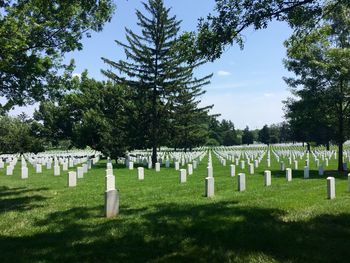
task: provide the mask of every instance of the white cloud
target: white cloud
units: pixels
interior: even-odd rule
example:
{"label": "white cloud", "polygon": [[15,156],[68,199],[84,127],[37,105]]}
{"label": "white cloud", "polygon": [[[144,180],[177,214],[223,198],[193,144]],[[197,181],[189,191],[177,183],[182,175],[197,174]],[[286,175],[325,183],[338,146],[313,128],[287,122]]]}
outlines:
{"label": "white cloud", "polygon": [[266,98],[272,97],[276,94],[273,93],[264,93],[264,97],[268,97]]}
{"label": "white cloud", "polygon": [[220,69],[217,73],[218,76],[227,76],[231,75],[231,73],[227,71],[221,70]]}

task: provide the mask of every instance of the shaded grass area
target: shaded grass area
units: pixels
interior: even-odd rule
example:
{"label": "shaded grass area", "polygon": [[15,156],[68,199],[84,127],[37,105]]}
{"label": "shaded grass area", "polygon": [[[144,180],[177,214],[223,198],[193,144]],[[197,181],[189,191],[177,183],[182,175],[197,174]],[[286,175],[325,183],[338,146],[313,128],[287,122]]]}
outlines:
{"label": "shaded grass area", "polygon": [[[77,188],[66,188],[67,174],[62,172],[60,177],[53,177],[53,171],[44,169],[43,174],[35,174],[30,166],[29,180],[20,180],[18,164],[13,176],[5,176],[2,169],[0,177],[0,262],[205,262],[347,262],[350,257],[350,195],[347,191],[347,177],[332,172],[336,177],[337,198],[331,201],[326,199],[326,178],[330,173],[318,177],[317,171],[310,171],[311,179],[304,181],[302,171],[293,171],[293,182],[287,183],[285,179],[285,173],[278,170],[279,164],[272,160],[272,186],[267,188],[263,186],[264,159],[254,175],[247,175],[247,191],[242,193],[237,192],[237,178],[229,176],[229,165],[222,167],[216,158],[213,158],[216,197],[210,199],[204,198],[204,179],[206,175],[206,161],[205,159],[185,184],[179,184],[179,173],[172,168],[163,170],[159,173],[145,169],[145,181],[137,181],[137,170],[130,171],[123,168],[116,168],[114,172],[121,199],[120,216],[114,219],[104,219],[103,213],[105,162],[98,163],[83,179],[79,179]],[[247,172],[248,168],[242,171],[237,167],[237,172]],[[332,162],[329,168],[336,164]]]}

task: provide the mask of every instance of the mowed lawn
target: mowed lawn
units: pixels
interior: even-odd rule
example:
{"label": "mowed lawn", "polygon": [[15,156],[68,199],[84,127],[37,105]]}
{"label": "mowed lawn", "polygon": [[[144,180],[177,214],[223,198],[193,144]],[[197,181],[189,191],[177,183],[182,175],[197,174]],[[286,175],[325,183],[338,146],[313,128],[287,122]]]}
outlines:
{"label": "mowed lawn", "polygon": [[[120,194],[120,215],[113,219],[106,219],[103,215],[106,161],[102,161],[79,180],[77,188],[67,188],[67,172],[61,172],[61,176],[53,177],[53,170],[47,170],[43,167],[43,174],[35,174],[33,169],[29,164],[29,179],[25,180],[20,179],[20,163],[18,163],[13,176],[6,176],[3,168],[0,172],[0,262],[266,262],[350,262],[350,196],[346,174],[339,175],[335,172],[326,172],[324,176],[318,176],[316,171],[311,171],[311,178],[307,180],[303,179],[303,161],[299,162],[299,171],[293,171],[293,181],[288,183],[285,178],[285,172],[279,171],[279,165],[272,154],[272,187],[264,187],[263,171],[267,168],[265,158],[253,175],[249,175],[247,164],[245,170],[247,178],[247,190],[242,193],[237,192],[237,177],[230,177],[229,161],[224,168],[213,155],[213,161],[215,184],[215,198],[204,198],[204,179],[206,175],[207,157],[203,160],[185,184],[179,184],[179,172],[173,168],[165,169],[158,173],[145,168],[145,181],[137,181],[137,169],[131,171],[115,165],[114,173]],[[326,177],[331,174],[336,177],[336,200],[326,200]],[[335,169],[336,161],[332,160],[328,169]],[[315,170],[315,163],[311,161],[311,169]],[[242,171],[236,166],[236,174]]]}

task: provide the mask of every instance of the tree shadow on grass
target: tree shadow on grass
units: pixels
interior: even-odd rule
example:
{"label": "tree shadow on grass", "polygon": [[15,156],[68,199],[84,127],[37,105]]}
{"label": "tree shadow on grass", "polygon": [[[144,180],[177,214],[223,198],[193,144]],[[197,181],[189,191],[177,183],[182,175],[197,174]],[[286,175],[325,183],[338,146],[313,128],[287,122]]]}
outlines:
{"label": "tree shadow on grass", "polygon": [[11,188],[4,186],[0,187],[0,213],[3,213],[13,211],[19,212],[26,211],[37,208],[42,206],[36,203],[41,202],[48,198],[38,194],[32,194],[34,193],[48,190],[48,188],[27,188],[23,187]]}
{"label": "tree shadow on grass", "polygon": [[44,220],[37,222],[37,226],[41,229],[44,225],[49,229],[31,236],[17,237],[0,235],[0,247],[2,262],[126,262],[232,262],[267,261],[275,260],[283,262],[348,262],[350,255],[350,214],[329,215],[325,214],[315,217],[308,221],[287,222],[283,220],[285,214],[282,210],[251,207],[243,207],[234,202],[213,202],[209,204],[199,205],[164,204],[140,209],[121,209],[121,215],[115,219],[107,219],[101,218],[102,206],[87,209],[83,207],[73,208],[65,211],[52,213]]}
{"label": "tree shadow on grass", "polygon": [[[98,162],[99,163],[93,165],[93,168],[96,169],[102,169],[106,170],[107,168],[107,163],[105,162],[101,162],[102,161]],[[119,169],[126,168],[125,165],[118,163],[112,162],[113,168],[114,169]]]}
{"label": "tree shadow on grass", "polygon": [[0,186],[0,198],[7,196],[16,195],[20,195],[28,193],[35,192],[46,191],[50,189],[46,187],[36,188],[18,187],[12,188],[5,186]]}

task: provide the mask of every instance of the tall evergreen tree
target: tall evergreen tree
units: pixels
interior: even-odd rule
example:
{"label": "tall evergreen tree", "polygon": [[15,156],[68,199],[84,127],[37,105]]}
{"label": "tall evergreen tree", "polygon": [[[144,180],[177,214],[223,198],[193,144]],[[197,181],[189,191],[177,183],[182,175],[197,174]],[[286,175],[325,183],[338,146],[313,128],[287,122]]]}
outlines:
{"label": "tall evergreen tree", "polygon": [[243,130],[242,139],[242,144],[246,144],[248,145],[253,144],[254,140],[254,136],[252,131],[250,131],[248,126],[245,126],[247,127]]}
{"label": "tall evergreen tree", "polygon": [[129,60],[120,60],[115,62],[105,58],[102,58],[104,62],[121,73],[117,74],[111,70],[102,70],[102,73],[112,80],[123,85],[128,89],[129,99],[135,100],[136,112],[133,116],[133,121],[136,125],[134,134],[138,137],[144,139],[144,145],[152,148],[152,161],[154,165],[157,160],[157,148],[167,140],[169,126],[172,120],[176,120],[176,116],[182,110],[177,106],[182,98],[181,103],[186,103],[191,110],[195,110],[197,105],[191,97],[200,95],[198,88],[206,83],[209,76],[195,81],[192,77],[193,69],[203,63],[200,62],[191,64],[187,63],[188,58],[177,51],[177,35],[180,29],[180,21],[177,21],[175,16],[170,16],[170,9],[165,8],[163,0],[149,0],[149,3],[143,3],[145,10],[150,14],[147,18],[141,11],[137,10],[136,13],[138,20],[138,24],[141,28],[141,36],[128,29],[126,31],[127,45],[116,40],[116,43],[124,48],[126,56]]}
{"label": "tall evergreen tree", "polygon": [[207,126],[208,112],[213,106],[199,107],[200,102],[197,98],[206,92],[200,88],[209,83],[210,75],[198,80],[196,79],[192,80],[192,74],[188,74],[188,86],[182,88],[178,94],[174,99],[174,107],[172,112],[173,120],[173,129],[169,129],[174,132],[174,139],[176,146],[186,149],[184,150],[191,149],[195,146],[203,145],[206,141],[208,134],[208,124]]}
{"label": "tall evergreen tree", "polygon": [[258,135],[258,139],[261,143],[268,144],[270,143],[270,134],[269,127],[266,125],[265,124],[261,130],[260,129]]}

